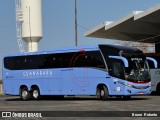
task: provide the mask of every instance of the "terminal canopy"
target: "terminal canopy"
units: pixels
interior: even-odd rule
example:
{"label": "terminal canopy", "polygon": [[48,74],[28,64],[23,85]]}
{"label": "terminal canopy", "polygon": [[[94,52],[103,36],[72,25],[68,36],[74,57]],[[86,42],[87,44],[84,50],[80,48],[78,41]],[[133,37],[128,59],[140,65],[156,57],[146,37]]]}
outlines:
{"label": "terminal canopy", "polygon": [[87,37],[104,38],[109,39],[113,39],[129,41],[141,42],[150,43],[159,43],[160,41],[160,4],[157,5],[144,11],[135,11],[125,17],[113,22],[105,22],[90,30],[85,33],[86,38]]}

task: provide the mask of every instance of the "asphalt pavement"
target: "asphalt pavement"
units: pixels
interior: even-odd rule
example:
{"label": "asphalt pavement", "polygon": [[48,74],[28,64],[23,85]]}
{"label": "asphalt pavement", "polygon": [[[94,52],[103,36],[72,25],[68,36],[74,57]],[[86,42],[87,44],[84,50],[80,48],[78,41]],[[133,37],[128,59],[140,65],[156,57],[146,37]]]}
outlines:
{"label": "asphalt pavement", "polygon": [[[151,96],[135,96],[133,97],[129,100],[125,100],[121,98],[110,98],[106,101],[104,101],[100,100],[95,97],[91,96],[82,96],[70,97],[66,97],[63,99],[56,99],[55,97],[51,96],[42,97],[42,99],[37,101],[35,100],[26,101],[22,101],[19,97],[20,96],[14,96],[0,95],[0,112],[5,111],[20,112],[30,111],[41,112],[45,112],[49,114],[55,116],[56,112],[60,115],[57,117],[50,117],[34,118],[18,118],[21,119],[32,119],[36,120],[41,119],[43,120],[50,119],[52,120],[53,118],[58,120],[59,119],[71,119],[75,120],[75,119],[79,120],[83,119],[92,120],[102,119],[103,120],[110,119],[114,120],[124,119],[129,120],[127,119],[142,120],[146,120],[150,119],[159,120],[160,118],[156,117],[145,117],[139,116],[142,112],[146,111],[146,113],[151,113],[155,112],[160,111],[160,96],[155,96],[157,95]],[[113,110],[113,115],[118,115],[122,113],[123,115],[121,116],[127,116],[128,112],[132,111],[136,111],[135,112],[137,116],[131,117],[116,117],[118,116],[113,117],[107,117],[107,115],[112,116],[112,113],[106,113],[112,111]],[[19,119],[17,118],[0,118],[1,119]],[[66,118],[65,114],[70,114],[70,116]],[[100,113],[95,116],[93,114],[97,113],[95,112]],[[75,113],[74,111],[78,111],[80,113]],[[90,114],[92,116],[87,116],[86,114]],[[106,114],[103,114],[105,110]],[[78,114],[78,116],[75,115]],[[85,116],[86,115],[86,117],[82,117]]]}

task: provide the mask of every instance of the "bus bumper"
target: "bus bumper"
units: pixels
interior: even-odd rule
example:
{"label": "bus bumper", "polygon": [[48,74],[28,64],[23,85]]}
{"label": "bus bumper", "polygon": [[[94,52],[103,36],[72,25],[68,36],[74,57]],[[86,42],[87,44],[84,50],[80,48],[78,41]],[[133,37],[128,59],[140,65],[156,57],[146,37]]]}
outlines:
{"label": "bus bumper", "polygon": [[151,87],[145,89],[141,89],[129,88],[126,88],[126,90],[124,94],[124,95],[128,96],[137,95],[147,95],[151,94]]}

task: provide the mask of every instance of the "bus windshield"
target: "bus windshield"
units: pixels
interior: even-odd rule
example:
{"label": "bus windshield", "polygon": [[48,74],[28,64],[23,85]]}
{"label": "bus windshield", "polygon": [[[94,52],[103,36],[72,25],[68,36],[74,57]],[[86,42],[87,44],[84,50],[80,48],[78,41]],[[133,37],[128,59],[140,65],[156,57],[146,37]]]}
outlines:
{"label": "bus windshield", "polygon": [[125,70],[125,76],[126,80],[133,82],[145,82],[150,81],[149,66],[147,61],[144,56],[140,55],[134,56],[136,55],[124,55],[125,59],[126,57],[129,63],[129,67],[126,67]]}

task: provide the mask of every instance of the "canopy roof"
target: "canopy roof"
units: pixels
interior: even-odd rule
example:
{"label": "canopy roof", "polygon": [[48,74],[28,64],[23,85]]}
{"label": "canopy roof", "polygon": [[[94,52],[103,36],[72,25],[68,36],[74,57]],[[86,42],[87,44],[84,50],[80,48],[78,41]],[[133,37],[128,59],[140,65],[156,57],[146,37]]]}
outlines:
{"label": "canopy roof", "polygon": [[112,22],[105,22],[90,30],[85,33],[86,38],[87,37],[104,38],[109,39],[113,39],[129,41],[141,42],[152,43],[159,43],[160,41],[160,4],[157,5],[144,11],[135,11],[128,15],[116,21]]}

